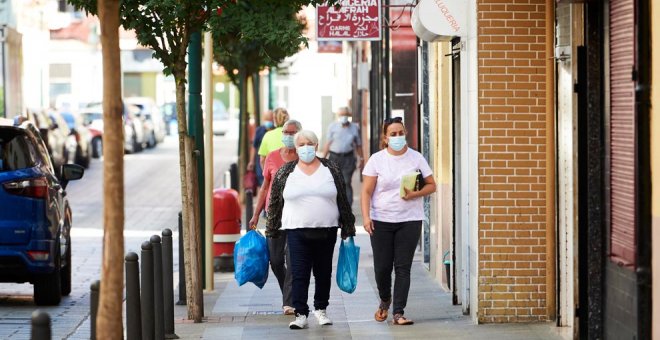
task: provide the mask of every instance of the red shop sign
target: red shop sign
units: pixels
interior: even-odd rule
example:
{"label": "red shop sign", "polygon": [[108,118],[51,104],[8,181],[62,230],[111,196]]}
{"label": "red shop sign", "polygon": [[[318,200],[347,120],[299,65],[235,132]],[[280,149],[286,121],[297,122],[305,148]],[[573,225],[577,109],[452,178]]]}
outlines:
{"label": "red shop sign", "polygon": [[340,0],[337,6],[329,6],[326,4],[317,6],[317,40],[321,41],[326,40],[381,40],[381,0]]}

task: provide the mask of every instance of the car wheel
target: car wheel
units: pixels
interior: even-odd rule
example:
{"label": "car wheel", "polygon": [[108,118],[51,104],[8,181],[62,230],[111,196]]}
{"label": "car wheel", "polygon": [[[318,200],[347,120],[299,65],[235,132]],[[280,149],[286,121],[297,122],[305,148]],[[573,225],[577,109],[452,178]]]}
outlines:
{"label": "car wheel", "polygon": [[154,133],[152,132],[150,135],[149,140],[147,146],[148,148],[152,148],[156,146],[157,142],[156,138]]}
{"label": "car wheel", "polygon": [[[55,269],[52,273],[40,276],[34,283],[33,290],[34,288],[34,301],[37,306],[51,306],[58,305],[61,300],[61,272],[59,251],[56,251]],[[55,249],[59,250],[59,245]]]}
{"label": "car wheel", "polygon": [[92,156],[95,158],[100,158],[103,154],[103,143],[101,137],[97,137],[92,140]]}
{"label": "car wheel", "polygon": [[71,260],[72,256],[72,248],[70,235],[67,240],[67,251],[65,256],[66,264],[62,269],[60,276],[61,278],[61,296],[67,296],[71,293],[72,281],[72,264]]}
{"label": "car wheel", "polygon": [[138,152],[142,150],[142,144],[137,141],[137,137],[135,135],[133,138],[133,152]]}

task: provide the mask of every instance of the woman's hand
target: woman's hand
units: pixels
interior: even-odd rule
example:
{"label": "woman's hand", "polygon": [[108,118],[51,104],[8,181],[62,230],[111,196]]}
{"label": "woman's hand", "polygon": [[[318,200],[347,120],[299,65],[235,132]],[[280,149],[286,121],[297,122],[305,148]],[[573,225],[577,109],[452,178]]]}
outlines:
{"label": "woman's hand", "polygon": [[258,214],[254,214],[248,224],[253,231],[254,228],[255,230],[259,220],[259,216]]}
{"label": "woman's hand", "polygon": [[366,232],[370,235],[372,235],[374,230],[374,228],[373,221],[369,218],[364,218],[364,228]]}
{"label": "woman's hand", "polygon": [[419,191],[415,191],[404,188],[406,195],[401,199],[408,201],[406,200],[410,200],[419,197]]}

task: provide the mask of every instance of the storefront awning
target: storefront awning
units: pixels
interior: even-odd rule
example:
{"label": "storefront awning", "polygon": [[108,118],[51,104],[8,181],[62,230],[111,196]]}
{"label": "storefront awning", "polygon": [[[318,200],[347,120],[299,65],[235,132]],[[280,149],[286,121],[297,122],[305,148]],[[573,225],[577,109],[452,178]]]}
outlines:
{"label": "storefront awning", "polygon": [[463,0],[420,0],[414,10],[411,22],[413,30],[420,39],[431,42],[436,41],[447,41],[463,35],[466,31],[467,19],[466,21],[467,13],[466,2]]}

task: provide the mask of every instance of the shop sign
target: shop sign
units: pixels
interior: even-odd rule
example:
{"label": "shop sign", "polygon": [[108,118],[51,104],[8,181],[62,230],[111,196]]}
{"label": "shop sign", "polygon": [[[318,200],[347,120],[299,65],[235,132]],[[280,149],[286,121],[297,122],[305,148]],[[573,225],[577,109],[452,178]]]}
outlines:
{"label": "shop sign", "polygon": [[317,40],[321,41],[326,40],[344,40],[348,41],[361,40],[381,40],[381,0],[340,0],[336,6],[330,6],[326,3],[322,5],[317,6]]}
{"label": "shop sign", "polygon": [[465,0],[420,0],[414,10],[411,22],[413,29],[418,37],[425,41],[448,41],[455,37],[464,36],[466,31],[467,19],[467,5]]}

